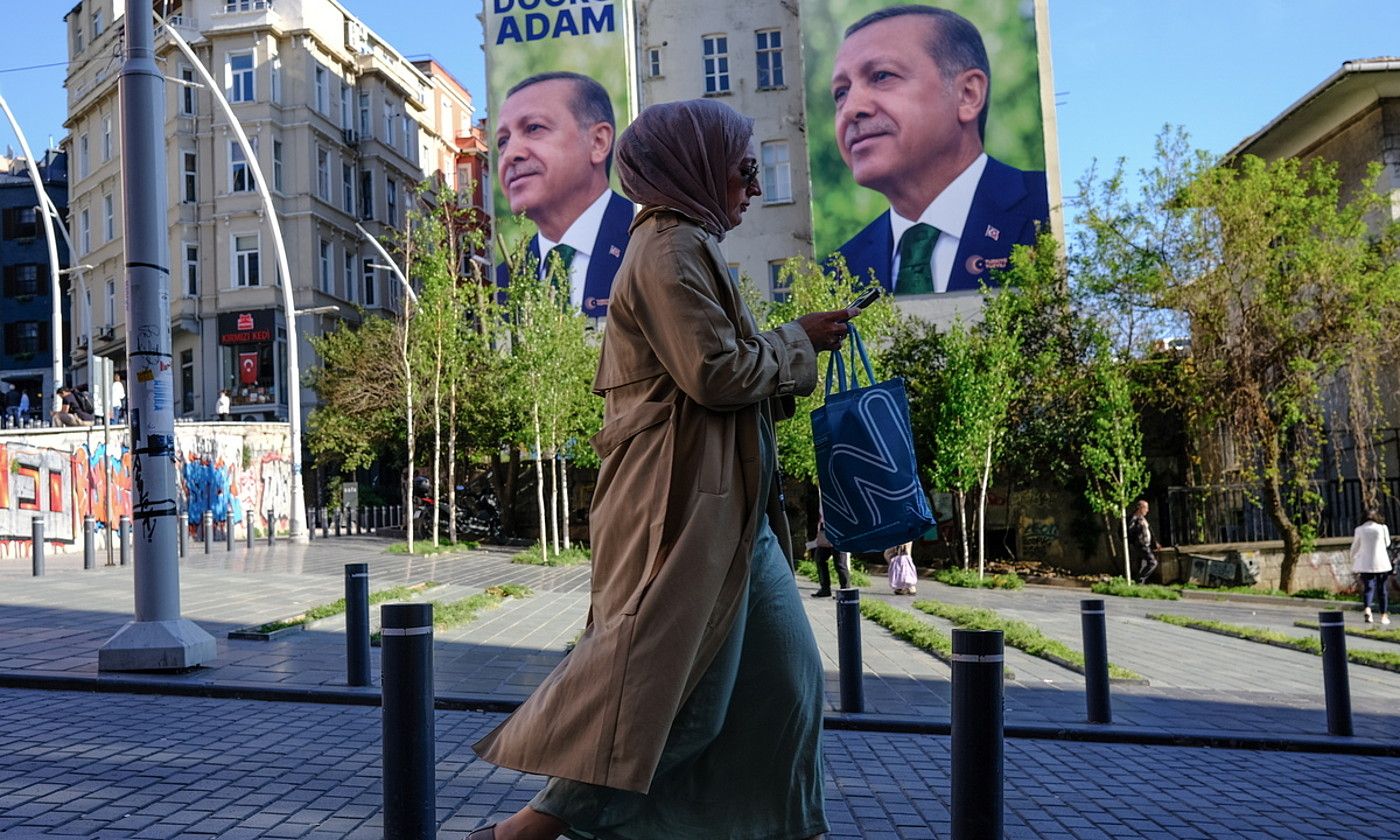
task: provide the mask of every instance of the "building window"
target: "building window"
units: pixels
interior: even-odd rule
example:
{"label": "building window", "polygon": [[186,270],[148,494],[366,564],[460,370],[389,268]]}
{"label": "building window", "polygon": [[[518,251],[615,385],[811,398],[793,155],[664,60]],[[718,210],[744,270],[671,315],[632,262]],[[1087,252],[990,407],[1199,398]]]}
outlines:
{"label": "building window", "polygon": [[761,147],[761,157],[763,200],[765,204],[788,202],[792,201],[791,171],[789,145],[787,141],[764,142]]}
{"label": "building window", "polygon": [[377,278],[373,259],[364,259],[362,263],[363,283],[363,299],[365,307],[372,307],[376,305]]}
{"label": "building window", "polygon": [[769,262],[769,274],[772,299],[776,302],[784,302],[788,299],[791,280],[791,275],[784,275],[782,270],[787,260],[775,260]]}
{"label": "building window", "polygon": [[80,212],[79,237],[79,243],[82,254],[86,254],[92,251],[91,242],[90,213],[86,208]]}
{"label": "building window", "polygon": [[179,89],[179,105],[181,114],[187,116],[194,115],[196,111],[195,86],[196,82],[193,68],[182,64],[179,69],[179,78],[181,82]]}
{"label": "building window", "polygon": [[226,68],[227,100],[232,103],[241,102],[252,102],[255,98],[254,61],[252,52],[228,54]]}
{"label": "building window", "polygon": [[[242,192],[254,190],[254,177],[250,166],[239,143],[235,140],[229,142],[230,152],[230,192]],[[255,153],[257,147],[256,138],[250,138],[250,143]]]}
{"label": "building window", "polygon": [[782,34],[779,29],[756,31],[757,87],[761,89],[779,88],[785,86],[782,53]]}
{"label": "building window", "polygon": [[334,288],[331,270],[331,244],[324,239],[319,239],[319,275],[321,291],[334,294]]}
{"label": "building window", "polygon": [[181,384],[181,412],[187,415],[193,412],[195,406],[194,395],[195,371],[192,350],[182,350],[180,354]]}
{"label": "building window", "polygon": [[110,327],[116,324],[116,282],[114,278],[108,278],[105,283],[105,326]]}
{"label": "building window", "polygon": [[85,40],[82,20],[80,16],[74,16],[73,35],[74,46],[73,51],[74,55],[82,52],[85,47]]}
{"label": "building window", "polygon": [[31,205],[23,207],[11,207],[3,210],[3,236],[7,239],[34,239],[37,235],[37,217],[36,208]]}
{"label": "building window", "polygon": [[646,65],[648,78],[658,78],[662,77],[661,49],[658,47],[648,47],[646,50]]}
{"label": "building window", "polygon": [[398,192],[397,183],[391,178],[386,178],[386,211],[387,221],[390,226],[397,226],[397,204]]}
{"label": "building window", "polygon": [[197,154],[193,152],[182,152],[183,163],[182,170],[182,202],[193,203],[197,201]]}
{"label": "building window", "polygon": [[198,245],[190,243],[184,243],[184,295],[193,297],[198,295],[198,272],[199,266]]}
{"label": "building window", "polygon": [[[37,296],[40,292],[40,266],[36,264],[7,265],[4,269],[4,294],[7,299],[26,296]],[[44,275],[48,275],[45,267]]]}
{"label": "building window", "polygon": [[370,138],[371,119],[370,114],[370,97],[368,92],[361,92],[359,95],[359,131],[362,140],[366,140]]}
{"label": "building window", "polygon": [[248,287],[260,285],[259,270],[259,234],[245,234],[233,236],[233,247],[235,263],[234,280],[235,287]]}
{"label": "building window", "polygon": [[367,220],[373,219],[374,202],[373,197],[373,177],[371,171],[362,171],[360,181],[360,188],[361,218]]}
{"label": "building window", "polygon": [[283,192],[283,143],[279,140],[274,140],[272,150],[273,158],[274,180],[274,189],[279,192]]}
{"label": "building window", "polygon": [[318,146],[316,151],[317,181],[317,194],[322,200],[329,201],[330,197],[330,172],[329,151],[323,147]]}
{"label": "building window", "polygon": [[342,82],[340,88],[340,125],[343,130],[349,130],[353,128],[353,124],[354,116],[352,106],[353,91],[349,85]]}
{"label": "building window", "polygon": [[232,406],[252,406],[256,408],[266,408],[268,404],[280,402],[276,374],[277,362],[282,350],[282,346],[267,342],[263,343],[226,345],[219,347],[222,387],[229,389]]}
{"label": "building window", "polygon": [[314,69],[314,85],[315,107],[317,111],[323,114],[328,114],[327,74],[324,67],[317,64]]}
{"label": "building window", "polygon": [[103,224],[104,242],[108,242],[115,238],[114,225],[114,207],[113,196],[110,194],[105,194],[102,199],[103,203]]}
{"label": "building window", "polygon": [[394,138],[395,134],[394,130],[395,122],[391,104],[386,101],[383,106],[383,113],[385,133],[383,139],[384,142],[391,147],[395,145]]}
{"label": "building window", "polygon": [[14,356],[23,355],[32,357],[49,349],[48,334],[49,324],[37,321],[19,321],[8,324],[5,330],[5,339],[4,350],[6,354]]}
{"label": "building window", "polygon": [[352,164],[342,162],[342,196],[343,200],[342,207],[347,214],[353,215],[355,210],[354,191],[355,170]]}
{"label": "building window", "polygon": [[92,11],[91,18],[91,27],[92,39],[95,41],[103,32],[105,28],[103,15],[101,10]]}
{"label": "building window", "polygon": [[90,171],[89,139],[87,134],[82,134],[79,139],[78,154],[78,174],[79,178],[87,177]]}
{"label": "building window", "polygon": [[343,258],[343,277],[345,293],[346,298],[353,302],[357,299],[356,288],[355,267],[356,255],[347,248],[344,253]]}
{"label": "building window", "polygon": [[103,118],[102,157],[103,162],[110,160],[112,155],[112,117],[106,114]]}
{"label": "building window", "polygon": [[279,56],[272,59],[270,69],[270,93],[271,99],[274,103],[281,104],[283,100],[282,93],[282,82],[281,61]]}
{"label": "building window", "polygon": [[730,89],[729,62],[727,47],[727,35],[707,35],[702,37],[703,66],[706,94],[727,93]]}

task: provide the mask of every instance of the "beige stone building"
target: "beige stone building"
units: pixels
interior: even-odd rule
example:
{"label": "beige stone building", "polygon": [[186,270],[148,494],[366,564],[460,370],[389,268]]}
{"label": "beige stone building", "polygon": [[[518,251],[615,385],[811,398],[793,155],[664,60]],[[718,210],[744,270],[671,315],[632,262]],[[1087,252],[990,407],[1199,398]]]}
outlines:
{"label": "beige stone building", "polygon": [[[473,123],[470,97],[440,66],[427,75],[333,0],[172,0],[166,7],[171,25],[190,45],[218,83],[254,147],[286,241],[290,278],[279,278],[272,235],[246,159],[222,110],[168,34],[157,34],[157,58],[168,79],[165,104],[171,313],[177,417],[208,418],[222,389],[231,391],[234,419],[286,418],[286,322],[278,283],[290,281],[297,310],[336,306],[337,312],[304,315],[298,322],[302,370],[317,364],[307,338],[332,328],[336,319],[396,311],[401,295],[390,272],[373,267],[383,261],[356,230],[357,222],[381,240],[404,226],[417,183],[449,163],[446,178],[455,183],[456,132]],[[90,265],[74,283],[74,378],[83,381],[88,352],[112,357],[124,368],[125,326],[118,96],[124,4],[113,0],[84,0],[69,11],[68,130],[74,263]],[[314,406],[315,392],[302,388],[303,411]]]}

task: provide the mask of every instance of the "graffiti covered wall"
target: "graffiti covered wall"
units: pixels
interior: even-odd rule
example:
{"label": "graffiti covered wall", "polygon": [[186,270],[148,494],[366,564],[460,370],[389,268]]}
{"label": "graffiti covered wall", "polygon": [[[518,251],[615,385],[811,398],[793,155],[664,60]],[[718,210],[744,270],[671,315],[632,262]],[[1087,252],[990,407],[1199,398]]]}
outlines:
{"label": "graffiti covered wall", "polygon": [[[29,555],[34,516],[44,517],[46,542],[59,552],[80,545],[84,516],[93,515],[100,528],[115,528],[120,516],[132,514],[131,462],[125,426],[114,426],[104,438],[102,427],[0,431],[0,556]],[[287,451],[288,427],[282,423],[202,423],[177,425],[178,476],[182,506],[197,519],[207,507],[221,521],[231,515],[240,526],[246,511],[253,511],[255,528],[265,534],[271,509],[274,527],[285,532],[290,501],[290,462]]]}

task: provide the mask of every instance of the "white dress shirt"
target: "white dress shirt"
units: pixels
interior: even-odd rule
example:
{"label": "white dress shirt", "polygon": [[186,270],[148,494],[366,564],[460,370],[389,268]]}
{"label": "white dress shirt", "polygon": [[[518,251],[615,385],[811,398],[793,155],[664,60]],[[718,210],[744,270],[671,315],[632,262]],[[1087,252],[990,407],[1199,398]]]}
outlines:
{"label": "white dress shirt", "polygon": [[575,309],[582,309],[588,266],[606,210],[612,194],[611,189],[605,188],[595,200],[569,227],[558,242],[551,241],[543,233],[539,233],[540,263],[541,278],[547,269],[546,259],[551,249],[560,244],[566,244],[576,250],[570,266],[570,301]]}
{"label": "white dress shirt", "polygon": [[1390,543],[1390,535],[1386,525],[1379,523],[1368,521],[1355,528],[1351,551],[1354,572],[1378,573],[1392,571],[1392,566],[1387,550]]}
{"label": "white dress shirt", "polygon": [[890,215],[894,247],[892,259],[892,286],[900,270],[899,249],[900,239],[907,230],[917,223],[926,223],[940,232],[931,257],[931,267],[935,293],[945,292],[955,263],[962,233],[973,202],[978,184],[987,164],[988,156],[983,152],[939,194],[924,210],[918,219],[910,220],[901,216],[891,208]]}

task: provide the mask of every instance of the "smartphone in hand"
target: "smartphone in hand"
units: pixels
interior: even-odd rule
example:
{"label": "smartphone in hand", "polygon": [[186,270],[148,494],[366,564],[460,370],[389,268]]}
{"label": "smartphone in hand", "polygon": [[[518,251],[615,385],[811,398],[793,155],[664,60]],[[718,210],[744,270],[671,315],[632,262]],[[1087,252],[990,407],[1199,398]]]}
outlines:
{"label": "smartphone in hand", "polygon": [[878,285],[873,285],[865,291],[849,304],[848,309],[853,308],[862,311],[874,302],[882,295],[883,291],[882,287]]}

